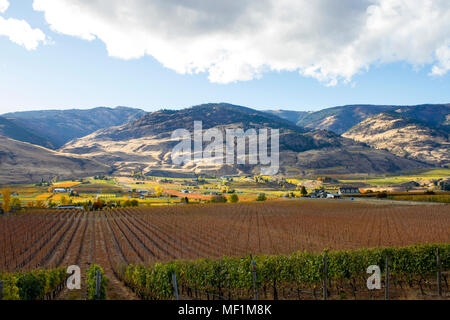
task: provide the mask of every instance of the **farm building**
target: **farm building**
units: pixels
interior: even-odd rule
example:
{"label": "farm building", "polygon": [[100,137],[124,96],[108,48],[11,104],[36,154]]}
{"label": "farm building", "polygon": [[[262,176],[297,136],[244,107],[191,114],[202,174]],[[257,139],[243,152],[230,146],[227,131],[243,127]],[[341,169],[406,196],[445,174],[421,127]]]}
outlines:
{"label": "farm building", "polygon": [[54,187],[53,192],[58,193],[64,193],[69,191],[71,191],[65,188],[55,188]]}
{"label": "farm building", "polygon": [[339,188],[339,195],[353,195],[360,194],[360,192],[358,188],[354,187],[343,187]]}

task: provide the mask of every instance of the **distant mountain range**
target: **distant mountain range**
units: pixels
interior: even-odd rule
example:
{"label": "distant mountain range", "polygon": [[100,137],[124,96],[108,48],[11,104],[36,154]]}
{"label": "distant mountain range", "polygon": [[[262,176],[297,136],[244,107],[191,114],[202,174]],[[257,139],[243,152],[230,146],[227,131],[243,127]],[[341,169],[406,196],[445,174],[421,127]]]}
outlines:
{"label": "distant mountain range", "polygon": [[306,130],[273,114],[254,110],[249,108],[222,103],[202,105],[177,111],[166,110],[150,113],[136,120],[120,126],[103,129],[84,137],[71,141],[61,148],[62,152],[70,154],[81,154],[114,167],[118,173],[126,173],[132,170],[141,170],[145,173],[155,169],[170,171],[194,171],[198,173],[234,174],[243,173],[259,173],[259,166],[237,165],[232,166],[212,164],[195,165],[189,164],[179,167],[173,165],[170,157],[172,148],[179,142],[170,140],[172,131],[181,128],[193,131],[194,121],[203,121],[203,129],[216,128],[222,131],[228,128],[275,128],[280,130],[280,172],[286,175],[297,174],[306,175],[316,173],[345,173],[360,172],[375,173],[397,171],[404,169],[411,170],[426,167],[423,163],[398,157],[384,150],[377,150],[355,141],[341,137],[334,133],[322,130]]}
{"label": "distant mountain range", "polygon": [[180,110],[164,110],[148,113],[142,110],[124,107],[110,108],[101,107],[87,110],[39,111],[9,113],[0,115],[0,171],[10,170],[9,178],[21,176],[18,180],[35,179],[41,175],[50,173],[53,166],[59,174],[64,172],[58,169],[66,166],[71,176],[82,175],[84,167],[87,175],[93,172],[128,174],[132,170],[141,170],[145,173],[157,170],[164,171],[170,174],[188,172],[223,174],[240,173],[259,173],[259,167],[248,165],[185,165],[179,168],[171,163],[170,152],[176,143],[169,138],[174,129],[184,128],[192,132],[194,121],[203,121],[203,129],[216,128],[222,131],[228,128],[264,128],[268,127],[280,129],[280,156],[281,174],[288,175],[339,174],[354,173],[388,173],[437,166],[449,166],[450,105],[389,106],[355,105],[336,107],[314,112],[280,110],[260,111],[241,106],[218,103],[196,106]]}
{"label": "distant mountain range", "polygon": [[425,104],[427,105],[407,106],[385,105],[384,106],[376,105],[352,105],[333,107],[314,112],[292,111],[281,110],[275,111],[267,111],[273,114],[277,114],[282,117],[295,123],[299,126],[308,129],[319,129],[331,131],[338,134],[342,134],[360,122],[374,115],[384,112],[394,112],[431,126],[448,130],[450,129],[450,104]]}
{"label": "distant mountain range", "polygon": [[[1,116],[15,125],[15,130],[9,130],[10,134],[3,134],[9,137],[22,141],[28,142],[54,149],[58,149],[67,142],[73,139],[85,136],[97,130],[108,127],[120,125],[137,118],[145,114],[143,110],[125,107],[108,108],[104,107],[98,107],[93,109],[81,110],[77,109],[67,110],[54,110],[32,111],[8,113]],[[32,137],[28,138],[17,139],[17,137],[24,135]],[[18,133],[22,130],[24,130],[23,134]]]}

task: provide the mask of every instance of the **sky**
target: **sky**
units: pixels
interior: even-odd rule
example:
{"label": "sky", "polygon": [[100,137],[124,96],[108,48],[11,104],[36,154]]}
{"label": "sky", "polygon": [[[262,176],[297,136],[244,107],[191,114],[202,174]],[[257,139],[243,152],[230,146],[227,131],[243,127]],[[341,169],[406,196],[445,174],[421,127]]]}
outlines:
{"label": "sky", "polygon": [[411,105],[429,103],[450,103],[450,0],[258,0],[202,1],[198,0],[0,0],[0,113],[29,110],[127,106],[152,111],[164,108],[182,108],[209,102],[226,102],[259,109],[316,110],[345,104],[384,104]]}

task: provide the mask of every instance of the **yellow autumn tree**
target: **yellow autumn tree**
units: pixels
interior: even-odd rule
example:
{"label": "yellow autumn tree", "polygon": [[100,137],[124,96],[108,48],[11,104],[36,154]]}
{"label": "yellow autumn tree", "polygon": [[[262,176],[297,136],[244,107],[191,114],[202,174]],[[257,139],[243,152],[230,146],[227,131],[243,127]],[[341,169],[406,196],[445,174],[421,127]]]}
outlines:
{"label": "yellow autumn tree", "polygon": [[4,188],[1,193],[2,193],[3,202],[2,203],[2,208],[5,213],[9,212],[11,208],[10,206],[11,198],[11,192],[9,188]]}
{"label": "yellow autumn tree", "polygon": [[162,195],[162,194],[164,190],[160,185],[156,185],[158,186],[155,186],[155,192],[158,198],[159,197]]}
{"label": "yellow autumn tree", "polygon": [[44,208],[45,206],[42,200],[37,200],[36,203],[36,208]]}
{"label": "yellow autumn tree", "polygon": [[60,200],[61,205],[67,205],[68,201],[66,197],[64,196],[62,196]]}

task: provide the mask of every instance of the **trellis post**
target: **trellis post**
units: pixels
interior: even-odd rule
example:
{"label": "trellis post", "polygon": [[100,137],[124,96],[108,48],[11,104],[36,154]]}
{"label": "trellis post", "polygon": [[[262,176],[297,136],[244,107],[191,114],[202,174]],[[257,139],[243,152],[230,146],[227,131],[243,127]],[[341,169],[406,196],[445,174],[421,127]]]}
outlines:
{"label": "trellis post", "polygon": [[257,280],[256,267],[256,263],[254,259],[253,258],[251,259],[252,267],[253,283],[254,295],[254,299],[257,300],[259,299],[259,297],[257,285]]}
{"label": "trellis post", "polygon": [[172,275],[172,281],[174,292],[175,300],[179,300],[178,286],[177,281],[176,272],[173,272]]}
{"label": "trellis post", "polygon": [[328,269],[327,262],[327,254],[325,253],[323,257],[323,300],[327,300],[328,293],[327,288],[327,272],[328,274],[327,267]]}
{"label": "trellis post", "polygon": [[389,255],[386,255],[385,262],[385,300],[389,300]]}
{"label": "trellis post", "polygon": [[437,272],[437,280],[438,296],[442,296],[442,279],[441,281],[442,273],[441,266],[440,253],[439,248],[436,248]]}
{"label": "trellis post", "polygon": [[99,299],[100,299],[101,289],[101,271],[98,269],[96,273],[96,298]]}

